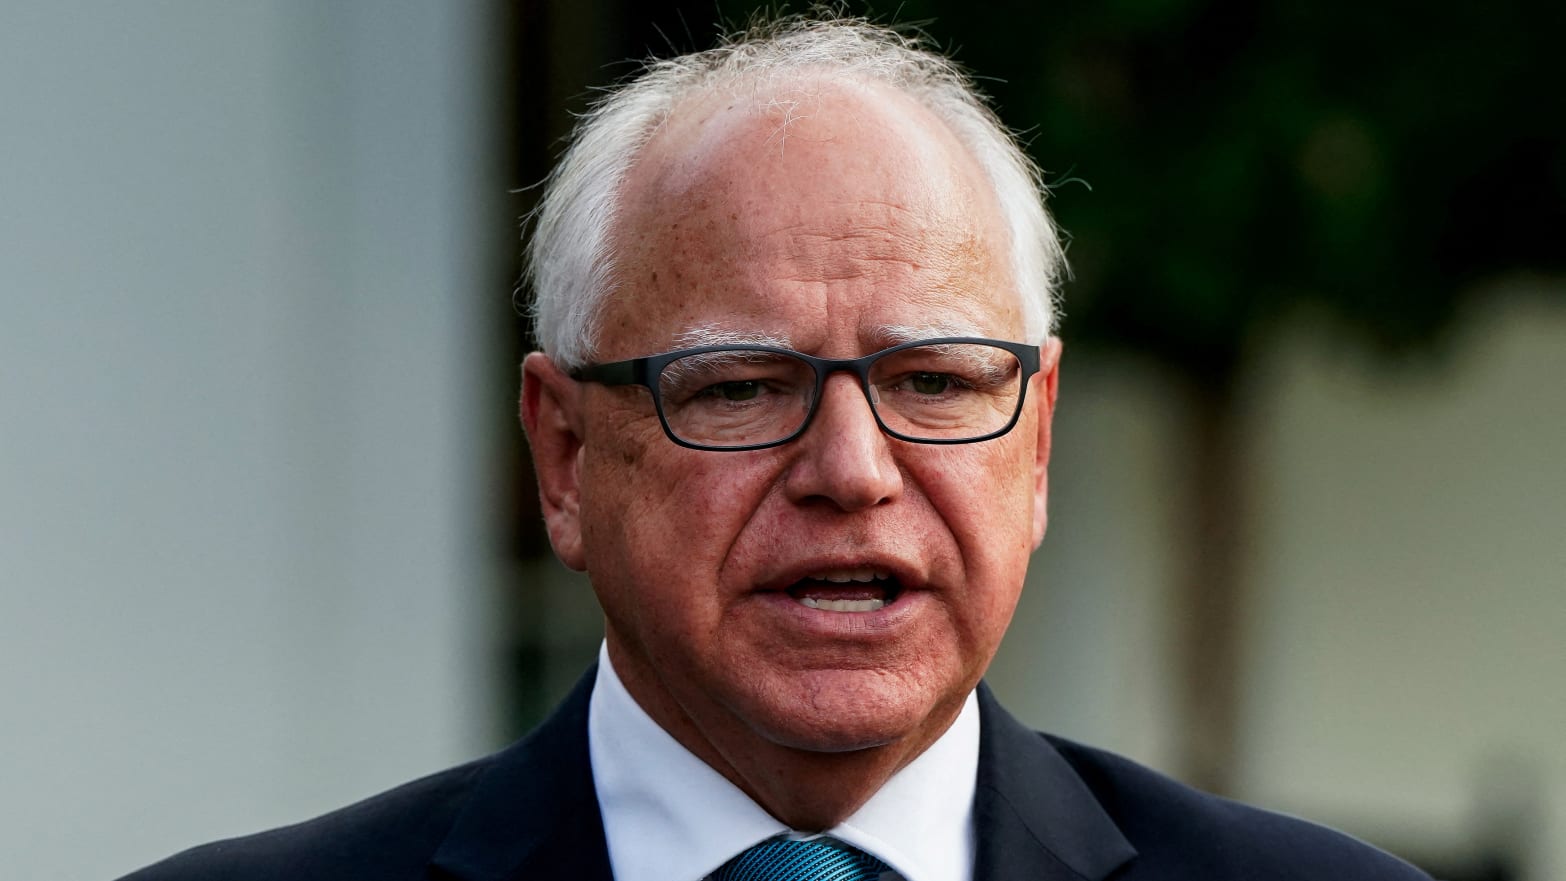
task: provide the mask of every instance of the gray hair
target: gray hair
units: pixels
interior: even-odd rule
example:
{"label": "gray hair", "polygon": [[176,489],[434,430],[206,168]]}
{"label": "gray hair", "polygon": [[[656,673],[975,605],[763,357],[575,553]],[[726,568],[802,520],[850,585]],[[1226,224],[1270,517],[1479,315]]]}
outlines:
{"label": "gray hair", "polygon": [[641,74],[607,93],[577,123],[568,148],[546,182],[529,247],[525,279],[534,291],[530,310],[540,347],[565,368],[584,365],[593,357],[597,336],[596,318],[612,288],[614,256],[610,251],[611,227],[617,216],[622,185],[642,148],[681,102],[705,91],[763,77],[803,71],[838,73],[845,80],[890,86],[930,109],[974,156],[992,184],[1010,235],[1010,255],[1029,342],[1042,342],[1054,331],[1059,281],[1065,271],[1064,248],[1043,202],[1045,192],[1039,168],[1029,159],[966,74],[949,59],[925,48],[922,39],[851,18],[820,20],[791,18],[754,27],[708,51],[649,62]]}

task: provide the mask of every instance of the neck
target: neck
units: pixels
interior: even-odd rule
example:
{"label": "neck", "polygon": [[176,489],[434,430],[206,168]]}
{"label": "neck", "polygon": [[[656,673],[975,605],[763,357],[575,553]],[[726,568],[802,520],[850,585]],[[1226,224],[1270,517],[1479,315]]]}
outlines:
{"label": "neck", "polygon": [[726,761],[714,750],[711,755],[692,749],[700,757],[736,785],[767,812],[792,829],[809,832],[825,831],[842,823],[869,800],[894,775],[924,750],[906,749],[902,743],[838,753],[813,752],[775,745],[750,753],[742,764]]}

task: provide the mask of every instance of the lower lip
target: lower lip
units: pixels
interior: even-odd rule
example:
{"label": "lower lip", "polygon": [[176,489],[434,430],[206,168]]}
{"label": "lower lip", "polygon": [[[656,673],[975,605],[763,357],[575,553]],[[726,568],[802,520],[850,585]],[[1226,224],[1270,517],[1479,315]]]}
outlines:
{"label": "lower lip", "polygon": [[909,627],[925,605],[932,601],[927,591],[901,590],[895,601],[873,611],[857,612],[841,612],[810,608],[800,603],[786,592],[772,591],[756,594],[756,599],[765,605],[769,613],[780,616],[789,629],[823,637],[863,641],[872,641],[896,638]]}

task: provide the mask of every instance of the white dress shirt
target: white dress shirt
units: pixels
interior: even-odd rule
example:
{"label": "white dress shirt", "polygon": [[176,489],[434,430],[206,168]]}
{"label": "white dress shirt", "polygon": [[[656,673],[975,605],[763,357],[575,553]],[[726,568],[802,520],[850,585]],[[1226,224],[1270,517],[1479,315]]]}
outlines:
{"label": "white dress shirt", "polygon": [[[588,727],[591,764],[613,873],[617,881],[700,881],[746,848],[780,834],[809,838],[781,824],[740,790],[665,732],[631,697],[613,669],[604,646],[590,703]],[[827,834],[874,855],[892,867],[904,881],[972,881],[974,850],[973,806],[979,751],[979,717],[975,696],[970,693],[956,721],[931,747],[891,778],[866,804]]]}

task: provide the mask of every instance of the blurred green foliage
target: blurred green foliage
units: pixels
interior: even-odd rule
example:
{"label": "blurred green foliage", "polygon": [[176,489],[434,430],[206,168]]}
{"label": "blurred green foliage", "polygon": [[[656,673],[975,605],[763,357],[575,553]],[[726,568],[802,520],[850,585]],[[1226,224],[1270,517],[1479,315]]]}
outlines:
{"label": "blurred green foliage", "polygon": [[[1489,5],[1392,3],[1358,0],[1061,0],[1055,3],[906,0],[891,10],[846,2],[841,9],[880,21],[916,25],[978,76],[1008,124],[1020,130],[1054,190],[1053,211],[1071,238],[1066,338],[1128,346],[1200,380],[1231,377],[1260,331],[1304,305],[1318,305],[1388,352],[1438,341],[1478,282],[1513,271],[1559,272],[1566,268],[1566,5],[1556,0],[1517,0]],[[732,28],[768,4],[661,1],[626,10],[625,58],[708,47],[721,22]]]}

